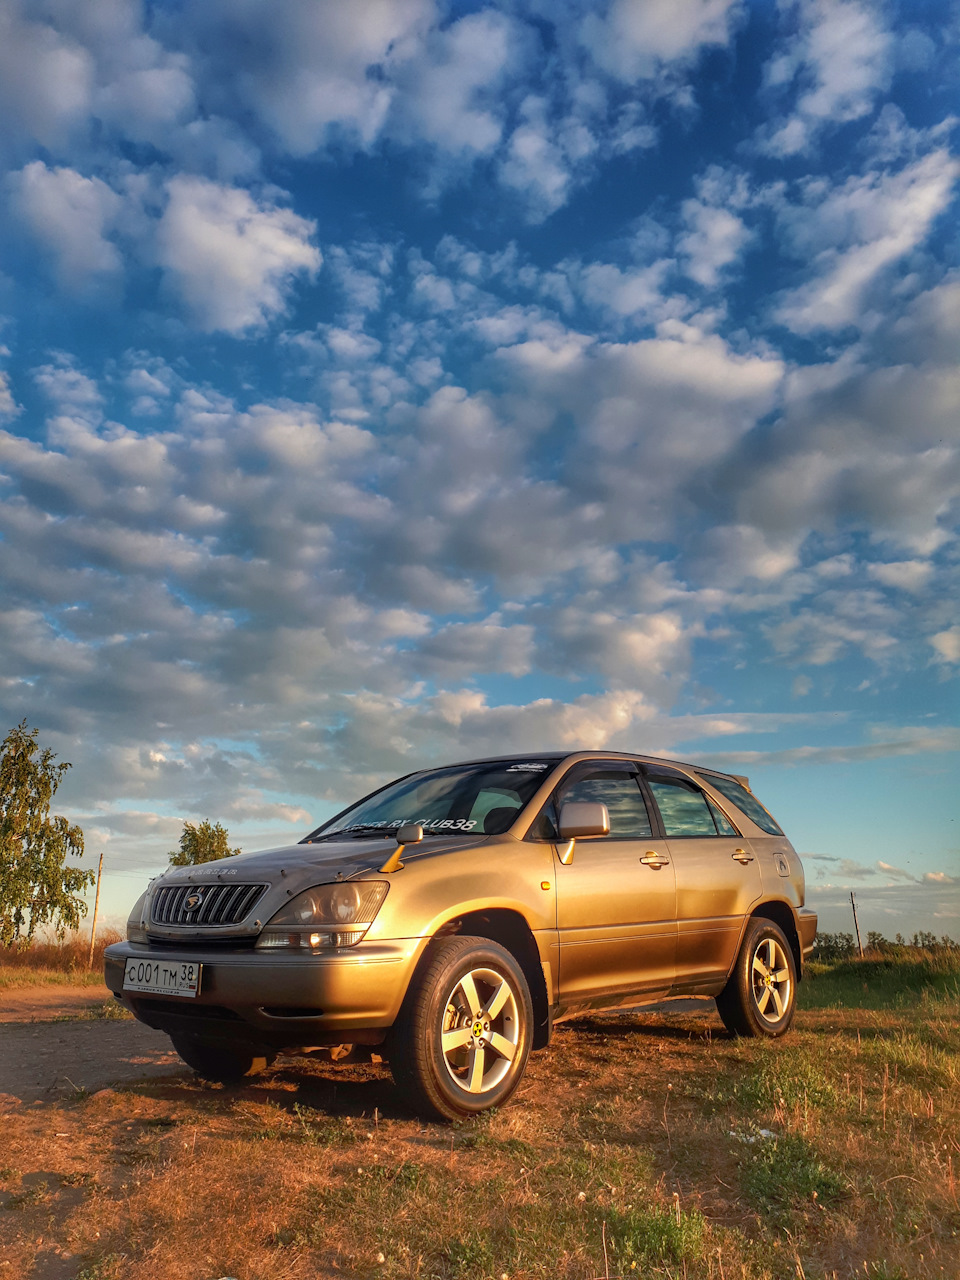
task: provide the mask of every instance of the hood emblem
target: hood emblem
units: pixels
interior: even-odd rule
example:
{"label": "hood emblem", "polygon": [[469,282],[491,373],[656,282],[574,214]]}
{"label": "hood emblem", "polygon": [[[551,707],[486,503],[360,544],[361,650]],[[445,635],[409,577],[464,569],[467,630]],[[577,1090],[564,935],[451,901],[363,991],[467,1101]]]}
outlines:
{"label": "hood emblem", "polygon": [[185,906],[187,910],[192,911],[196,909],[201,905],[203,898],[202,891],[198,890],[188,895],[185,901]]}

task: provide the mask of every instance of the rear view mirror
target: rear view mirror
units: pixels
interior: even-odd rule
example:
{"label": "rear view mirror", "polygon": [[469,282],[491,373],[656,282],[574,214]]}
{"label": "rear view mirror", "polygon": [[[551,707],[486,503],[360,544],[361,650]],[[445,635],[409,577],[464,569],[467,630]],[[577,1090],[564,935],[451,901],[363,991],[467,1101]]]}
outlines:
{"label": "rear view mirror", "polygon": [[562,805],[559,818],[559,832],[561,841],[569,841],[579,837],[602,836],[608,835],[610,830],[609,813],[605,804],[598,802],[569,802]]}

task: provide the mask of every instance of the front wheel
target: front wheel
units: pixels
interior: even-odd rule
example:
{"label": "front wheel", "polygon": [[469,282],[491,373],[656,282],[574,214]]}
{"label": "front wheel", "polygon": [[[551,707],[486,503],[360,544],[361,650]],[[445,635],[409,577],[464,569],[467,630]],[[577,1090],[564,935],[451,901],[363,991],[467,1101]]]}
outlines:
{"label": "front wheel", "polygon": [[519,1083],[529,1054],[533,1016],[529,986],[519,965],[507,949],[484,938],[464,936],[435,941],[425,966],[414,980],[390,1039],[389,1056],[393,1077],[411,1107],[425,1118],[451,1120],[471,1116],[507,1102]]}
{"label": "front wheel", "polygon": [[777,1038],[788,1030],[794,1018],[796,994],[796,969],[792,948],[780,927],[769,919],[757,918],[749,926],[733,971],[724,990],[716,998],[717,1009],[727,1029],[734,1035]]}
{"label": "front wheel", "polygon": [[204,1041],[188,1035],[170,1036],[175,1050],[185,1063],[204,1079],[225,1084],[237,1083],[246,1078],[258,1074],[272,1064],[276,1056],[243,1044],[231,1042],[215,1043]]}

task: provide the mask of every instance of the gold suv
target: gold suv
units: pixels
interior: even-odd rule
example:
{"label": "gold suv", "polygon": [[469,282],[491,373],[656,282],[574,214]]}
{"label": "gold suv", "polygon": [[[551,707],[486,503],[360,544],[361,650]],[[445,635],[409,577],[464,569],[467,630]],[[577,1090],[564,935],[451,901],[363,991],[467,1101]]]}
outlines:
{"label": "gold suv", "polygon": [[818,917],[804,906],[803,868],[790,842],[741,777],[661,759],[606,751],[491,758],[413,773],[369,795],[318,828],[297,845],[167,872],[151,882],[129,916],[126,941],[106,950],[106,983],[139,1020],[168,1033],[183,1060],[206,1078],[233,1082],[262,1068],[280,1052],[381,1053],[409,1104],[426,1117],[453,1119],[505,1103],[520,1082],[530,1050],[547,1046],[555,1022],[572,1016],[688,995],[713,996],[725,1025],[736,1035],[780,1036],[793,1022],[797,981],[813,945]]}

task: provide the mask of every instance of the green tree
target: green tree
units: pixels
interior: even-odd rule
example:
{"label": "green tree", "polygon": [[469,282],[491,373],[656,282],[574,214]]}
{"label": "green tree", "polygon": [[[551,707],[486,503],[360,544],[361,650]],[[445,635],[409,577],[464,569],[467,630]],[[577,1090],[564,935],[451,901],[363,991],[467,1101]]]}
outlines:
{"label": "green tree", "polygon": [[59,815],[50,815],[50,805],[65,771],[72,766],[67,762],[56,763],[53,751],[38,748],[38,730],[28,730],[25,719],[0,743],[0,943],[7,946],[30,939],[38,927],[52,922],[59,938],[69,929],[76,929],[88,908],[80,895],[94,880],[94,872],[66,866],[67,857],[82,857],[84,846],[82,829]]}
{"label": "green tree", "polygon": [[175,866],[197,865],[237,855],[242,851],[238,848],[229,849],[228,845],[229,837],[225,828],[219,823],[211,824],[209,820],[204,820],[197,824],[185,822],[183,831],[179,841],[179,850],[170,852],[169,857],[170,863]]}

